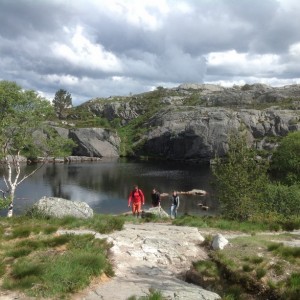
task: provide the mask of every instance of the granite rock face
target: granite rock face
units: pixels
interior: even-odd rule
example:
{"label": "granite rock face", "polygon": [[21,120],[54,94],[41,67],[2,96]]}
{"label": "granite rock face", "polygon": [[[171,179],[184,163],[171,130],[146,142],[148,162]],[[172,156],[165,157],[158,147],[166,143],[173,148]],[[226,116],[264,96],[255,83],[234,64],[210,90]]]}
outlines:
{"label": "granite rock face", "polygon": [[78,218],[83,218],[85,219],[93,217],[93,211],[86,202],[77,202],[55,197],[42,197],[34,206],[35,209],[48,216],[59,218],[62,218],[66,216],[72,216]]}
{"label": "granite rock face", "polygon": [[118,157],[119,155],[118,150],[119,152],[120,139],[117,134],[110,130],[101,128],[80,128],[76,129],[70,129],[69,133],[69,137],[78,145],[73,151],[73,155],[76,156],[105,157]]}
{"label": "granite rock face", "polygon": [[246,132],[248,143],[253,144],[259,149],[266,149],[273,146],[269,143],[269,137],[277,137],[286,135],[290,131],[300,130],[300,119],[299,112],[294,110],[275,110],[269,109],[260,111],[251,109],[232,110],[228,108],[212,107],[194,107],[176,106],[178,107],[166,108],[155,115],[148,121],[147,126],[149,130],[145,138],[144,150],[149,153],[172,159],[185,159],[208,160],[212,158],[216,155],[223,156],[226,152],[228,148],[228,138],[229,134],[240,131]]}
{"label": "granite rock face", "polygon": [[[166,89],[161,87],[154,91],[126,97],[112,97],[105,99],[93,99],[80,106],[93,117],[105,118],[116,126],[126,126],[130,121],[139,117],[145,123],[138,123],[139,127],[134,129],[143,133],[135,136],[133,147],[137,149],[135,154],[151,155],[176,160],[201,160],[208,161],[216,155],[223,156],[228,149],[228,137],[231,132],[244,131],[247,137],[249,145],[253,145],[258,149],[263,149],[269,151],[277,147],[277,138],[285,135],[292,131],[300,130],[300,85],[292,85],[281,87],[274,87],[262,84],[235,86],[228,88],[217,85],[208,84],[186,83],[170,89]],[[90,129],[70,129],[68,136],[74,140],[78,145],[73,154],[99,157],[119,155],[120,140],[115,132],[104,129],[88,128]],[[61,131],[64,136],[67,132]],[[72,117],[76,120],[76,114]]]}

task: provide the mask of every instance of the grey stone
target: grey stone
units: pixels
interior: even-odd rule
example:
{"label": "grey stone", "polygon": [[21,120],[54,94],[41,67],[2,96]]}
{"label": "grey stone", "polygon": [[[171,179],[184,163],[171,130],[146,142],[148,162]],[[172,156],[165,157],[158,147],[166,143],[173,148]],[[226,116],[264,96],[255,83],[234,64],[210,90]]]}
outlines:
{"label": "grey stone", "polygon": [[69,137],[78,145],[73,151],[73,155],[76,156],[105,157],[118,157],[119,155],[120,138],[118,136],[115,132],[107,129],[99,128],[81,128],[77,129],[70,129],[69,133]]}
{"label": "grey stone", "polygon": [[152,207],[147,210],[143,211],[142,212],[142,217],[152,216],[156,216],[162,218],[167,218],[169,217],[168,213],[165,212],[162,207]]}
{"label": "grey stone", "polygon": [[93,211],[86,202],[77,202],[55,197],[42,197],[35,205],[34,203],[34,208],[46,215],[59,218],[62,218],[66,216],[72,216],[78,218],[83,218],[85,219],[93,217]]}
{"label": "grey stone", "polygon": [[144,151],[171,159],[189,159],[204,160],[208,161],[216,155],[222,156],[228,151],[228,136],[233,132],[238,132],[242,128],[247,135],[249,145],[254,145],[259,144],[260,149],[269,149],[271,145],[263,138],[269,136],[280,137],[286,135],[291,128],[289,123],[299,120],[299,112],[292,110],[265,110],[261,111],[250,109],[243,109],[239,111],[235,111],[227,108],[208,108],[197,106],[190,110],[188,107],[182,106],[164,108],[152,117],[146,125],[150,128],[145,137]]}

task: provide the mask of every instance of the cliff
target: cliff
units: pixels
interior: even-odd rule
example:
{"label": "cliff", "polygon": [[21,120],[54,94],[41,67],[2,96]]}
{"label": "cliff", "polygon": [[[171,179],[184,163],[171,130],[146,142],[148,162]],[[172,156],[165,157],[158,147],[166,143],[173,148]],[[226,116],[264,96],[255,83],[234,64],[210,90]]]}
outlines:
{"label": "cliff", "polygon": [[[71,130],[69,136],[80,145],[73,155],[115,156],[120,155],[147,155],[158,156],[168,159],[178,159],[209,160],[217,154],[222,156],[228,148],[227,141],[229,134],[237,130],[246,132],[249,144],[255,145],[258,149],[269,151],[275,147],[282,136],[291,131],[300,130],[300,85],[293,85],[281,87],[273,87],[260,84],[237,86],[229,88],[208,84],[183,84],[175,88],[169,89],[158,87],[156,91],[125,97],[112,97],[104,99],[93,99],[81,105],[71,112],[68,119],[76,123],[88,119],[99,123],[99,127],[105,127],[115,130],[101,129],[102,133],[95,135],[95,129],[76,129],[82,132],[82,137],[88,137],[96,143],[96,139],[100,139],[110,147],[100,153],[88,150],[83,138],[79,139],[75,129]],[[119,135],[121,141],[117,140]]]}

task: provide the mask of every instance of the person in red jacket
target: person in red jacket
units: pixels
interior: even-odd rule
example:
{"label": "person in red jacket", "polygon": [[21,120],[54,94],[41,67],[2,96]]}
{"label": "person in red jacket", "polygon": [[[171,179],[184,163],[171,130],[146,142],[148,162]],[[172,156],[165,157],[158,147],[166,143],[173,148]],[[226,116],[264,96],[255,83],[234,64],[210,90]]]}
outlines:
{"label": "person in red jacket", "polygon": [[141,210],[142,205],[146,204],[145,203],[145,198],[143,193],[141,189],[140,190],[137,185],[134,186],[134,190],[130,192],[128,199],[128,207],[130,207],[132,203],[132,212],[134,217],[137,213],[137,217],[139,217]]}

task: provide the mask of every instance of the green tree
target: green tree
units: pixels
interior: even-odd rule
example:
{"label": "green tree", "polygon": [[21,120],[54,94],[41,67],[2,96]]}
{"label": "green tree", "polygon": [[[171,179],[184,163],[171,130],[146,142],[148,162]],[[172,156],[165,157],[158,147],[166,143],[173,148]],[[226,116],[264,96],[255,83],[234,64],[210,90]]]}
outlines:
{"label": "green tree", "polygon": [[300,131],[289,133],[289,134],[282,139],[281,142],[272,156],[271,169],[282,182],[289,184],[300,183]]}
{"label": "green tree", "polygon": [[66,115],[65,115],[68,108],[72,107],[72,98],[70,93],[63,89],[59,89],[55,94],[53,101],[52,101],[56,112],[59,118],[62,119],[66,117]]}
{"label": "green tree", "polygon": [[229,149],[225,158],[216,158],[216,164],[213,169],[214,179],[222,215],[226,218],[240,220],[248,220],[258,212],[262,210],[263,204],[263,192],[268,180],[266,173],[267,167],[264,163],[258,163],[256,160],[256,155],[254,150],[248,147],[247,148],[246,138],[242,136],[232,134],[229,138]]}
{"label": "green tree", "polygon": [[[54,114],[53,108],[49,102],[39,96],[36,92],[28,90],[24,90],[14,82],[0,81],[0,158],[4,163],[4,175],[0,184],[0,190],[5,200],[9,199],[10,203],[10,213],[12,216],[12,210],[16,188],[26,179],[33,174],[46,163],[47,159],[50,155],[55,156],[63,156],[69,154],[74,144],[72,141],[60,137],[53,128],[48,127],[45,121],[49,117]],[[44,157],[43,163],[38,165],[31,173],[25,174],[21,173],[21,162],[22,156],[29,157],[33,157],[40,156]]]}

